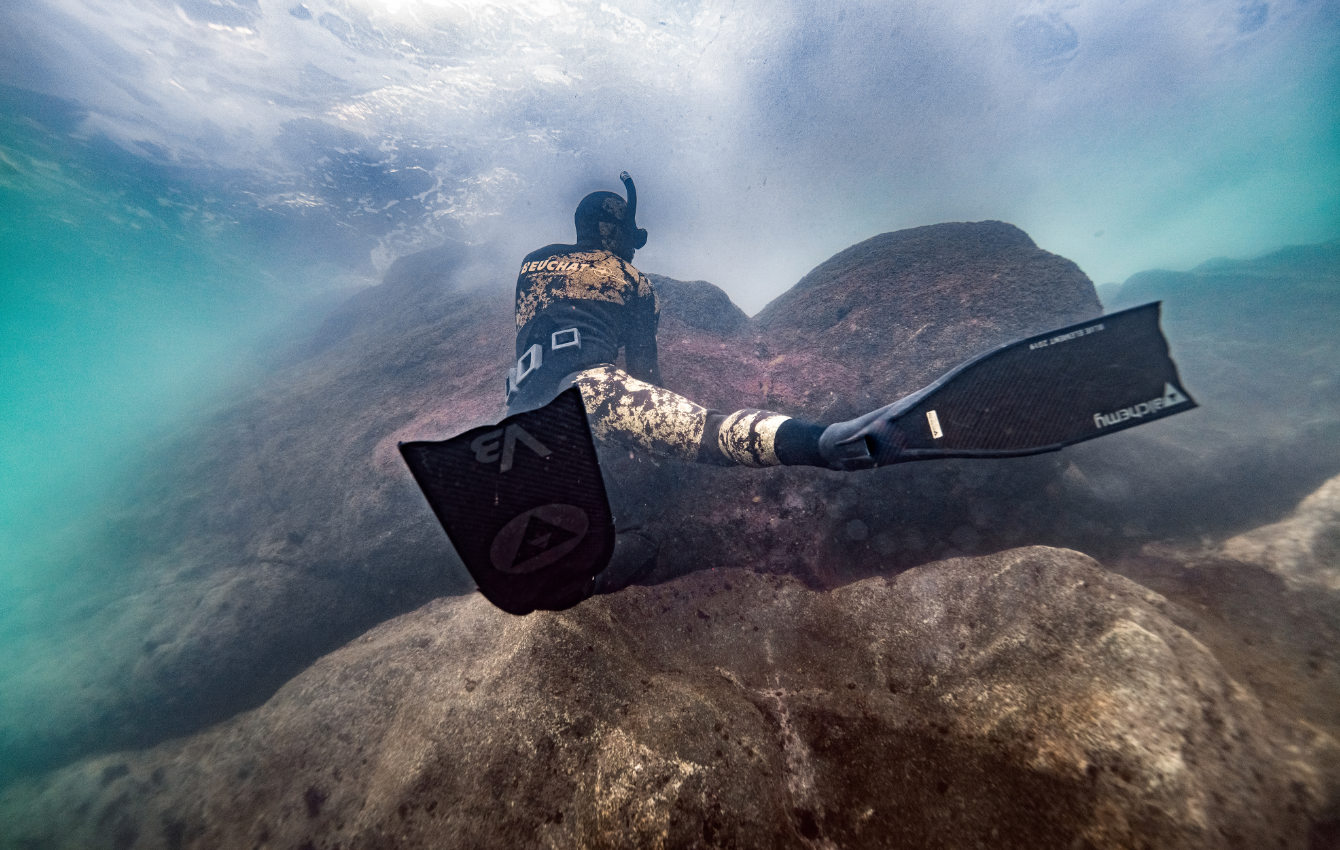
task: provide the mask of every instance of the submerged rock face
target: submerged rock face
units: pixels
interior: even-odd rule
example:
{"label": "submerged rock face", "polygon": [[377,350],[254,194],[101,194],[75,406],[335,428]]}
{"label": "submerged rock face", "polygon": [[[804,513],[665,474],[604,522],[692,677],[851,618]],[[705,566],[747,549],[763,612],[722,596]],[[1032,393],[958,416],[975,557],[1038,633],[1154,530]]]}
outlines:
{"label": "submerged rock face", "polygon": [[850,247],[817,267],[754,317],[754,330],[780,355],[822,354],[856,379],[856,387],[832,387],[825,380],[816,386],[810,370],[791,371],[778,362],[773,369],[808,389],[804,402],[814,413],[834,419],[850,418],[923,387],[970,356],[1017,339],[1100,315],[1102,310],[1092,283],[1073,262],[1041,250],[1024,231],[1004,222],[987,222],[933,225],[883,234]]}
{"label": "submerged rock face", "polygon": [[[1185,614],[1178,620],[1191,626],[1235,679],[1258,693],[1271,714],[1301,722],[1340,738],[1340,545],[1340,477],[1335,477],[1311,494],[1285,519],[1217,543],[1195,546],[1152,544],[1112,565],[1119,572],[1174,599]],[[1326,757],[1336,783],[1340,787],[1340,750]],[[1340,811],[1330,813],[1340,838]]]}
{"label": "submerged rock face", "polygon": [[1233,537],[1223,544],[1222,555],[1232,559],[1263,564],[1282,579],[1291,590],[1303,592],[1318,592],[1334,596],[1340,602],[1340,477],[1331,479],[1302,502],[1291,516],[1275,524]]}
{"label": "submerged rock face", "polygon": [[1204,646],[1174,622],[1170,603],[1069,550],[1030,548],[927,565],[891,578],[871,578],[831,591],[809,590],[793,580],[736,570],[699,573],[671,583],[592,600],[568,612],[509,618],[476,596],[440,600],[377,628],[303,672],[261,708],[195,737],[142,752],[94,759],[8,790],[0,800],[0,821],[10,825],[2,846],[161,847],[438,847],[594,847],[1305,847],[1310,821],[1328,794],[1323,776],[1270,728],[1256,699],[1231,680]]}

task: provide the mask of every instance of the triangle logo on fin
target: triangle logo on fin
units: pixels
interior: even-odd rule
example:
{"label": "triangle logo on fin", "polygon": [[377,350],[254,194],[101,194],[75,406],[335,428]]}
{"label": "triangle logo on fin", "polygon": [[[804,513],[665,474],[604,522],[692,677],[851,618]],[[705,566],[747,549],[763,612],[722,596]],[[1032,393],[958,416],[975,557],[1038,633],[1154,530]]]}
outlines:
{"label": "triangle logo on fin", "polygon": [[1188,402],[1188,398],[1169,382],[1165,382],[1165,391],[1163,397],[1163,402],[1165,407],[1169,407]]}
{"label": "triangle logo on fin", "polygon": [[560,546],[578,536],[573,530],[549,522],[537,515],[531,514],[529,518],[514,560],[510,566],[513,571],[523,571],[518,568],[535,557]]}
{"label": "triangle logo on fin", "polygon": [[515,575],[532,573],[554,563],[581,544],[591,528],[586,512],[578,506],[554,503],[537,507],[517,515],[498,532],[490,548],[490,559],[494,568],[501,572]]}

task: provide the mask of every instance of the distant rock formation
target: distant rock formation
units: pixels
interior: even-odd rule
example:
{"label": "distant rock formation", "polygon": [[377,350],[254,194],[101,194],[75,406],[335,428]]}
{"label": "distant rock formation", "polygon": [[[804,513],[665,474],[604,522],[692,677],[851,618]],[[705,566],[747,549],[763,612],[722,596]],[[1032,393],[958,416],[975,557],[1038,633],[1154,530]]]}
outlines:
{"label": "distant rock formation", "polygon": [[330,847],[582,847],[1085,847],[1102,848],[1307,847],[1314,820],[1336,801],[1334,738],[1279,729],[1197,638],[1178,625],[1170,602],[1071,551],[1036,547],[942,562],[824,592],[746,570],[704,571],[664,585],[598,598],[567,612],[511,618],[474,595],[437,601],[383,625],[314,664],[260,708],[192,738],[82,762],[0,795],[1,846]]}
{"label": "distant rock formation", "polygon": [[1262,564],[1274,574],[1282,578],[1289,589],[1296,592],[1329,594],[1340,604],[1340,477],[1332,479],[1302,502],[1291,516],[1275,524],[1233,537],[1224,543],[1221,550],[1225,558]]}
{"label": "distant rock formation", "polygon": [[1110,310],[1161,299],[1164,303],[1164,326],[1185,383],[1202,407],[1190,415],[1173,418],[1157,429],[1136,429],[1119,447],[1105,441],[1075,452],[1095,490],[1108,489],[1114,502],[1131,503],[1130,495],[1138,493],[1148,509],[1130,518],[1153,535],[1224,536],[1278,517],[1340,469],[1340,271],[1340,239],[1326,244],[1286,248],[1252,260],[1213,260],[1187,272],[1151,271],[1135,275],[1104,300]]}
{"label": "distant rock formation", "polygon": [[657,290],[663,316],[670,321],[688,328],[727,336],[746,329],[750,319],[724,292],[712,284],[705,281],[681,281],[652,273],[647,275]]}
{"label": "distant rock formation", "polygon": [[883,234],[846,249],[814,269],[792,288],[769,304],[754,319],[753,331],[776,353],[822,355],[860,383],[849,389],[814,381],[814,374],[785,369],[784,360],[779,371],[810,390],[805,397],[815,415],[846,419],[923,387],[970,356],[1007,342],[1100,315],[1102,309],[1092,283],[1073,262],[1041,250],[1021,229],[1002,222],[940,224]]}

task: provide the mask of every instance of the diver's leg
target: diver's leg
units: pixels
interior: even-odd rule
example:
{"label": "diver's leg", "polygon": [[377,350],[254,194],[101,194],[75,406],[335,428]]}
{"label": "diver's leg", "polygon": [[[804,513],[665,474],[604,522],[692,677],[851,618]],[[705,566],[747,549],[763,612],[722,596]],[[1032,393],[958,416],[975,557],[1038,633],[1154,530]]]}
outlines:
{"label": "diver's leg", "polygon": [[[857,449],[842,441],[854,433],[853,422],[826,427],[769,411],[746,409],[722,415],[669,390],[637,379],[608,363],[566,376],[561,385],[579,387],[594,435],[602,440],[612,441],[659,456],[713,464],[758,467],[785,465],[806,465],[833,468],[860,468],[855,455],[866,449],[863,441]],[[634,583],[654,569],[659,544],[636,527],[618,532],[615,551],[607,568],[595,578],[594,593],[610,593]],[[822,447],[830,437],[837,447],[834,454],[826,454]],[[834,459],[849,463],[841,467]],[[866,424],[867,416],[856,424]]]}
{"label": "diver's leg", "polygon": [[818,452],[818,440],[823,430],[822,426],[766,410],[744,409],[723,416],[715,413],[710,414],[703,442],[704,461],[756,467],[787,465],[825,466]]}
{"label": "diver's leg", "polygon": [[563,383],[580,389],[594,436],[600,440],[617,442],[659,457],[669,457],[692,461],[697,460],[709,413],[707,409],[669,390],[637,379],[616,366],[604,364],[569,375]]}
{"label": "diver's leg", "polygon": [[616,441],[658,456],[715,464],[759,467],[782,465],[829,466],[819,447],[825,427],[769,411],[746,409],[722,415],[669,390],[637,379],[615,366],[606,364],[569,375],[565,383],[579,387],[596,438]]}

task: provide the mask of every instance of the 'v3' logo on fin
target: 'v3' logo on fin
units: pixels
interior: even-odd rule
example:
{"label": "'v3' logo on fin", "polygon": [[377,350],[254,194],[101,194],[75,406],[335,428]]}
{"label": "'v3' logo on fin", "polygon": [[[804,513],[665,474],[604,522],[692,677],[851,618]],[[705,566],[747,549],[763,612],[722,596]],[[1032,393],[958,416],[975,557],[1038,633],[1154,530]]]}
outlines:
{"label": "'v3' logo on fin", "polygon": [[481,435],[469,444],[477,462],[489,464],[496,463],[501,459],[500,472],[505,473],[512,469],[516,444],[520,442],[540,457],[546,457],[551,453],[549,449],[520,425],[514,423],[509,425],[504,429],[497,429]]}

